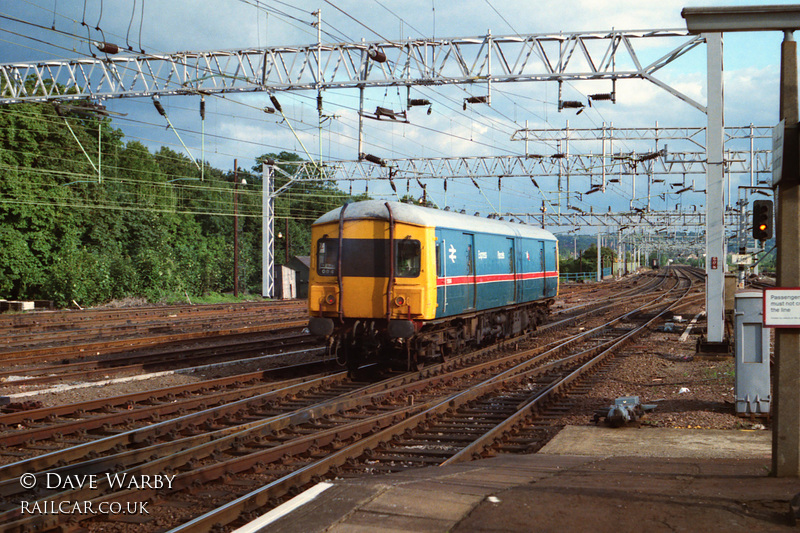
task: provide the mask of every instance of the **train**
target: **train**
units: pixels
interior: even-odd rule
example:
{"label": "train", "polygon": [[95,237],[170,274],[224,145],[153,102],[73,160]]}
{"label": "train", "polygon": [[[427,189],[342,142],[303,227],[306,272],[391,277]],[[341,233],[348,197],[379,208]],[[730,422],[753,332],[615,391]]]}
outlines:
{"label": "train", "polygon": [[352,372],[365,362],[378,361],[412,370],[464,350],[534,330],[546,317],[559,289],[558,241],[552,233],[533,226],[393,201],[368,200],[346,204],[323,215],[312,224],[308,309],[310,334],[326,340],[329,352]]}

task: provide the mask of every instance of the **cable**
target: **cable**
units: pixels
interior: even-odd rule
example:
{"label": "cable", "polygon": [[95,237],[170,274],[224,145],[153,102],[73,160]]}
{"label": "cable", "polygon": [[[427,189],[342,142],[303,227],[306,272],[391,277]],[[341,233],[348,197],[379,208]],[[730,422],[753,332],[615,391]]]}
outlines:
{"label": "cable", "polygon": [[441,131],[440,133],[442,133]]}
{"label": "cable", "polygon": [[[140,121],[135,121],[138,122],[142,122]],[[182,159],[179,160],[184,161]]]}
{"label": "cable", "polygon": [[[448,136],[451,139],[462,141],[469,141],[485,147],[510,153],[518,153],[518,151],[504,147],[499,147],[496,142],[487,142],[483,140],[477,141],[466,136],[444,131],[438,130],[436,128],[419,125],[415,125],[414,128],[420,128],[424,131]],[[485,115],[481,112],[474,109],[472,110],[473,116],[468,116],[465,114],[459,114],[462,116],[471,120],[468,127],[472,127],[473,124],[483,124],[493,132],[499,131],[503,131],[504,128],[503,124]],[[245,4],[254,5],[259,9],[263,9],[269,13],[276,13],[276,11],[269,11],[262,2],[255,0],[255,5],[252,1],[240,0],[244,2]],[[341,120],[336,123],[345,128],[353,128],[351,120]],[[517,122],[496,109],[491,110],[496,113],[504,119],[513,122],[511,123]],[[389,147],[384,146],[383,148],[389,150],[393,153],[395,152],[394,143],[395,135],[390,133],[392,141],[392,145]],[[368,140],[367,145],[374,147],[381,147],[376,141]],[[248,141],[245,141],[257,146],[270,147],[266,144]],[[239,105],[249,105],[230,98],[227,100]],[[300,11],[300,9],[284,2],[275,2],[296,9]],[[73,36],[83,42],[90,42],[92,40]],[[139,124],[156,127],[156,125],[140,121]],[[350,140],[354,140],[356,138],[344,134],[343,137]],[[102,18],[102,4],[101,6],[101,13],[98,19],[98,28]],[[292,17],[287,12],[279,11],[282,16],[287,16]],[[341,12],[341,9],[340,9],[327,0],[326,2]],[[509,98],[503,90],[498,92],[503,95],[504,98]],[[474,115],[486,119],[484,120],[474,120]],[[365,27],[368,27],[352,17],[349,17]],[[344,107],[345,109],[356,110],[354,107]],[[141,44],[141,21],[140,19],[140,46]],[[388,39],[376,33],[379,37],[388,41]],[[336,140],[337,144],[340,144],[340,140],[337,135]],[[466,91],[463,87],[457,86],[459,90]],[[191,132],[191,130],[185,129],[181,129],[181,131]],[[60,32],[65,35],[73,35],[66,32]],[[421,88],[420,90],[430,91],[428,88]],[[84,2],[84,19],[85,17],[85,13],[86,5]],[[142,4],[142,20],[143,16],[144,4]],[[508,23],[508,21],[498,13],[505,22]],[[305,124],[305,122],[301,119],[298,123]],[[55,21],[55,14],[56,10],[54,7],[53,12]],[[491,8],[497,11],[487,0]],[[457,102],[453,99],[448,99],[454,103]],[[44,41],[39,41],[40,43],[49,44]],[[379,3],[383,8],[388,10],[386,7]],[[219,138],[225,138],[221,136],[212,136]],[[389,10],[393,15],[397,16],[397,15]],[[303,98],[307,98],[303,95],[299,95]],[[274,146],[274,147],[279,149],[282,147]],[[295,17],[296,21],[301,19]],[[435,10],[435,3],[432,8]],[[413,26],[408,25],[417,31]],[[248,106],[252,108],[257,109],[253,106]],[[128,24],[130,30],[131,23]],[[446,104],[445,108],[450,108]],[[313,125],[309,125],[309,127],[314,127]],[[132,14],[131,21],[132,22],[133,16]],[[135,3],[134,5],[134,12],[135,10]],[[63,46],[62,49],[66,50]],[[317,154],[320,156],[323,154]],[[403,22],[407,24],[404,20]],[[328,35],[332,34],[326,33]],[[48,29],[43,27],[41,28]]]}

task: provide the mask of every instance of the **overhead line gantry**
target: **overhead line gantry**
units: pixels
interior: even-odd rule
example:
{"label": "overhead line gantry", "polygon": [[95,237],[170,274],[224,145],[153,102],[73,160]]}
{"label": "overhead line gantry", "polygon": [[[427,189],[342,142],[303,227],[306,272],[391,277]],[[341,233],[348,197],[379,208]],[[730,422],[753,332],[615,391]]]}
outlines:
{"label": "overhead line gantry", "polygon": [[[325,90],[342,88],[552,81],[643,79],[655,84],[704,112],[704,106],[656,77],[659,71],[704,42],[703,37],[690,35],[684,30],[657,30],[555,33],[382,41],[284,46],[239,50],[93,57],[27,63],[15,62],[0,64],[0,104],[61,99],[93,99],[266,91]],[[652,62],[643,62],[636,50],[636,45],[657,40],[676,39],[680,42],[668,52]]]}

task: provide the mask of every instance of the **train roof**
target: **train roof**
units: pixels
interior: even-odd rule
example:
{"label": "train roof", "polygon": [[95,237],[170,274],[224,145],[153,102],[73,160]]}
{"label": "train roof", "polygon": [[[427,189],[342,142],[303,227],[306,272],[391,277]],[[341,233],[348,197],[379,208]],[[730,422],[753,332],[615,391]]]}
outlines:
{"label": "train roof", "polygon": [[[474,216],[392,201],[369,200],[347,204],[344,220],[375,219],[388,221],[389,215],[385,204],[389,203],[395,221],[421,226],[453,229],[479,233],[485,233],[548,240],[557,240],[553,234],[543,229],[537,227],[505,221]],[[338,222],[341,208],[337,208],[323,215],[313,223],[316,225],[327,223]]]}

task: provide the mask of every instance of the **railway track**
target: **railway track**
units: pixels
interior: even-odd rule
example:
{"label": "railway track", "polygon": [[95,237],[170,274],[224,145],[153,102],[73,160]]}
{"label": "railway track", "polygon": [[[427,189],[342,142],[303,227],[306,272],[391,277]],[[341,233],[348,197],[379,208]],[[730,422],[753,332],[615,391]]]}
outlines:
{"label": "railway track", "polygon": [[127,348],[158,344],[169,340],[182,341],[214,335],[235,333],[240,330],[251,330],[262,324],[274,324],[289,320],[303,320],[306,316],[305,304],[300,301],[271,301],[229,305],[161,307],[143,309],[66,311],[0,315],[0,361],[13,359],[44,360],[68,357],[79,357],[99,352],[104,353],[123,347]]}
{"label": "railway track", "polygon": [[73,380],[109,379],[114,377],[135,375],[144,372],[154,372],[192,367],[212,361],[216,362],[233,360],[240,361],[270,354],[307,349],[321,349],[322,345],[304,331],[305,322],[282,325],[275,324],[265,331],[218,335],[189,343],[172,341],[157,347],[119,352],[104,356],[98,355],[86,357],[74,362],[68,358],[56,364],[36,365],[18,365],[14,369],[0,372],[0,380],[16,387],[49,384]]}
{"label": "railway track", "polygon": [[[1,522],[4,531],[39,531],[79,524],[97,530],[119,517],[87,514],[24,515],[20,502],[90,501],[99,504],[105,502],[151,502],[150,515],[140,517],[139,530],[208,531],[246,519],[250,513],[272,505],[322,476],[387,471],[465,460],[495,450],[536,446],[519,440],[536,423],[530,421],[545,405],[606,365],[616,349],[648,328],[653,321],[687,295],[692,285],[686,274],[676,270],[637,287],[649,296],[617,295],[623,299],[605,304],[617,314],[612,320],[587,318],[586,313],[560,317],[541,331],[538,342],[529,345],[523,338],[461,356],[412,374],[386,375],[377,382],[367,380],[370,369],[365,369],[364,381],[351,381],[342,373],[319,377],[246,398],[222,403],[162,421],[150,420],[142,427],[126,429],[105,428],[107,433],[80,443],[53,450],[0,467]],[[124,474],[138,480],[146,476],[171,476],[171,490],[141,488],[121,490],[107,483],[94,489],[62,487],[51,490],[42,487],[48,473],[67,479],[75,475],[96,475],[101,482],[106,474]],[[34,473],[40,490],[27,492],[20,484],[20,475]],[[502,435],[513,435],[514,442],[503,441]],[[23,454],[30,449],[4,450]],[[553,341],[557,330],[564,339]]]}
{"label": "railway track", "polygon": [[[8,413],[0,415],[0,438],[3,444],[0,456],[20,457],[31,451],[51,451],[61,448],[63,443],[72,444],[88,442],[138,427],[147,428],[158,422],[178,417],[187,417],[181,423],[192,423],[189,415],[262,395],[280,387],[284,388],[318,379],[336,367],[329,359],[320,361],[231,376],[189,384],[139,392],[107,398]],[[36,443],[47,439],[55,439],[55,443],[49,446],[41,446]],[[24,450],[8,450],[16,446],[24,446]]]}
{"label": "railway track", "polygon": [[[69,405],[27,410],[0,415],[0,433],[7,447],[34,443],[55,435],[65,436],[90,431],[119,431],[117,425],[152,420],[154,416],[162,420],[170,413],[181,413],[230,400],[236,395],[229,392],[219,394],[219,398],[204,398],[201,393],[212,392],[216,394],[220,387],[228,387],[232,383],[250,383],[253,379],[286,373],[281,369],[277,369],[273,372],[266,371],[201,382],[191,386],[155,390]],[[552,332],[583,319],[591,313],[598,313],[617,305],[617,300],[610,300],[586,310],[582,316],[578,315],[575,307],[564,310],[564,316],[540,329],[540,336],[547,332]],[[634,301],[634,296],[628,292],[619,294],[619,299]],[[157,408],[157,404],[169,402],[168,408]],[[174,398],[179,395],[190,399],[179,401]],[[662,283],[663,279],[653,278],[652,283]],[[22,429],[23,431],[11,432],[10,428]],[[482,357],[492,356],[489,350]],[[656,286],[649,284],[642,287],[652,288]],[[301,368],[313,368],[309,365]]]}
{"label": "railway track", "polygon": [[[10,341],[0,353],[4,368],[0,373],[0,394],[13,390],[27,390],[49,384],[100,379],[106,380],[148,372],[190,368],[210,362],[243,360],[291,351],[319,349],[322,345],[305,332],[307,320],[299,303],[270,302],[241,306],[213,306],[205,312],[185,310],[180,320],[181,309],[167,315],[169,325],[156,327],[151,324],[153,310],[139,317],[140,310],[132,310],[127,318],[119,311],[113,312],[113,322],[125,321],[129,331],[120,338],[94,338],[95,332],[104,330],[93,325],[87,330],[83,328],[84,318],[79,316],[78,325],[69,326],[69,342],[59,346],[62,331],[55,337],[45,334],[35,343],[13,346]],[[54,313],[50,319],[60,326],[64,326],[64,313]],[[202,328],[197,326],[211,315],[217,317]],[[22,337],[31,338],[36,335],[25,333],[17,335],[17,342]],[[138,339],[127,336],[139,330]],[[228,317],[231,323],[223,327],[222,321]],[[156,307],[162,315],[168,312]]]}

